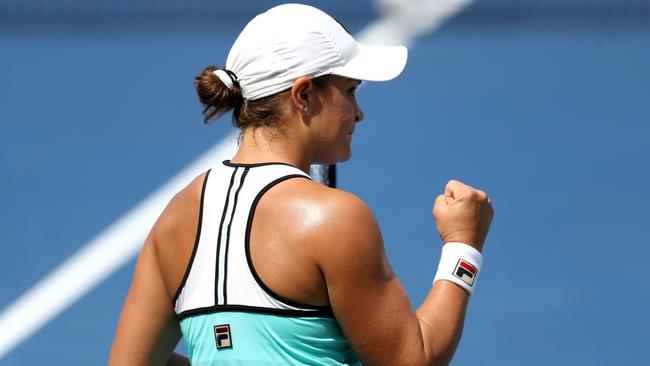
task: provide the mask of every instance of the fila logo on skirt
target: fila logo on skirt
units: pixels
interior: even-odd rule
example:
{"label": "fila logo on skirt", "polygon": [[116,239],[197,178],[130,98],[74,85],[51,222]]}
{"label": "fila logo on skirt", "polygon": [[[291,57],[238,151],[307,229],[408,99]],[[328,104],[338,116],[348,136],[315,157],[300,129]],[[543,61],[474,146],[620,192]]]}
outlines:
{"label": "fila logo on skirt", "polygon": [[232,348],[231,334],[229,324],[220,325],[214,326],[214,330],[217,350],[218,349]]}
{"label": "fila logo on skirt", "polygon": [[458,278],[462,280],[470,286],[472,286],[474,282],[477,273],[477,269],[471,264],[463,259],[459,259],[458,263],[455,269],[453,274]]}

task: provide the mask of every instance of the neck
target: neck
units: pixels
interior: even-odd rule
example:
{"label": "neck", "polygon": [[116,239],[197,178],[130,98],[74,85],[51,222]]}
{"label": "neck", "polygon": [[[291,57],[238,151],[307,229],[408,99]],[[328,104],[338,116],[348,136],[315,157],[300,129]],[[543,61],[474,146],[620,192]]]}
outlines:
{"label": "neck", "polygon": [[287,137],[280,132],[270,131],[263,127],[257,128],[248,128],[243,131],[238,152],[233,156],[232,161],[238,163],[282,162],[296,167],[308,174],[311,163],[308,149],[299,143],[304,140],[299,138],[292,139]]}

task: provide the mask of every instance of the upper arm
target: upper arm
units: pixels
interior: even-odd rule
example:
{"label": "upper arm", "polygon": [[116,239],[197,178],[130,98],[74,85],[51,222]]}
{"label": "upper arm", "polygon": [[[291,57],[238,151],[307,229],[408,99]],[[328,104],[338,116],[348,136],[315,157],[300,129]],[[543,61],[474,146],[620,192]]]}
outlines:
{"label": "upper arm", "polygon": [[123,307],[111,352],[110,365],[164,365],[180,338],[180,329],[173,309],[162,279],[156,256],[154,243],[150,235],[147,239],[138,258],[131,286]]}
{"label": "upper arm", "polygon": [[180,327],[172,303],[172,297],[181,280],[192,250],[198,217],[198,209],[201,187],[205,178],[204,173],[175,196],[158,219],[148,236],[139,254],[130,288],[122,310],[111,353],[110,365],[165,365],[181,336]]}
{"label": "upper arm", "polygon": [[359,199],[347,193],[343,193],[331,201],[335,210],[323,224],[321,229],[337,236],[325,235],[327,243],[323,242],[324,251],[319,251],[317,260],[326,281],[329,299],[335,315],[346,336],[363,362],[370,364],[402,364],[417,365],[425,362],[424,348],[419,323],[408,298],[405,290],[391,268],[387,260],[379,227],[368,207]]}

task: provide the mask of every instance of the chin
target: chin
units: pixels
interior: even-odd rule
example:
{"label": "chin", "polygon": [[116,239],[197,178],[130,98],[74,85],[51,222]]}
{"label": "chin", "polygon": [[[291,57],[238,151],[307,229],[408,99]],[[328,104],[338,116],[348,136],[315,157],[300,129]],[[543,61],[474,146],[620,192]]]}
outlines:
{"label": "chin", "polygon": [[349,149],[345,157],[340,161],[348,161],[352,156],[352,151]]}
{"label": "chin", "polygon": [[339,153],[335,155],[333,154],[322,159],[318,159],[318,160],[313,163],[315,164],[323,164],[327,165],[344,162],[349,160],[351,157],[352,153],[350,148],[348,148],[348,149]]}
{"label": "chin", "polygon": [[337,152],[338,152],[337,157],[337,162],[342,162],[346,161],[350,159],[352,155],[352,150],[350,144],[348,143],[341,147]]}
{"label": "chin", "polygon": [[350,160],[351,156],[352,156],[351,151],[348,151],[348,153],[336,160],[336,163],[344,162]]}

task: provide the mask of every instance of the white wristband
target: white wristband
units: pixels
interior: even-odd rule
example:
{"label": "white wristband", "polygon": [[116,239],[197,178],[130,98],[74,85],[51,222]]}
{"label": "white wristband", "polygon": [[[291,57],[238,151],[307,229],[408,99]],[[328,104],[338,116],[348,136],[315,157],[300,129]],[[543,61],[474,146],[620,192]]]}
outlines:
{"label": "white wristband", "polygon": [[473,292],[478,276],[480,272],[483,259],[481,253],[474,248],[466,244],[458,242],[451,242],[443,245],[442,252],[437,272],[433,282],[440,280],[448,280],[458,285],[467,291],[471,295]]}

